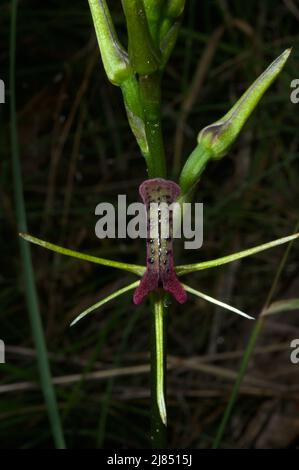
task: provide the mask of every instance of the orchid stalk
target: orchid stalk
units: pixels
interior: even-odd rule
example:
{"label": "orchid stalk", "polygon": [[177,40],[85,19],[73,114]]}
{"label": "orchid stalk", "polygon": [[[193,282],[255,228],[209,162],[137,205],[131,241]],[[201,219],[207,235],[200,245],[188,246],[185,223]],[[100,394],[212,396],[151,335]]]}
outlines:
{"label": "orchid stalk", "polygon": [[[44,241],[27,234],[19,234],[27,241],[61,254],[126,271],[140,278],[95,303],[73,320],[73,326],[106,303],[135,290],[133,299],[136,306],[149,297],[152,311],[151,320],[153,337],[151,354],[152,372],[152,426],[151,437],[153,448],[166,447],[165,434],[167,422],[167,406],[165,394],[166,370],[166,357],[165,298],[170,294],[180,303],[187,302],[187,293],[201,298],[247,319],[254,319],[248,314],[180,281],[180,277],[200,270],[213,268],[252,255],[298,238],[298,233],[213,260],[185,265],[173,266],[172,221],[168,222],[169,235],[162,237],[161,203],[165,202],[170,204],[176,200],[180,202],[191,198],[192,193],[209,161],[222,158],[234,143],[245,123],[268,88],[280,73],[291,51],[287,49],[274,61],[242,96],[226,115],[214,123],[207,126],[198,134],[198,143],[182,168],[178,183],[166,179],[167,173],[161,121],[161,83],[163,72],[178,35],[180,21],[186,0],[122,0],[123,9],[126,20],[128,37],[128,51],[120,44],[106,0],[88,0],[103,64],[108,79],[121,90],[129,124],[144,157],[148,178],[141,185],[139,190],[147,212],[148,229],[146,251],[146,267],[100,258],[75,251]],[[157,237],[151,237],[149,231],[153,226],[157,228]],[[149,205],[156,202],[156,213],[151,213]]]}

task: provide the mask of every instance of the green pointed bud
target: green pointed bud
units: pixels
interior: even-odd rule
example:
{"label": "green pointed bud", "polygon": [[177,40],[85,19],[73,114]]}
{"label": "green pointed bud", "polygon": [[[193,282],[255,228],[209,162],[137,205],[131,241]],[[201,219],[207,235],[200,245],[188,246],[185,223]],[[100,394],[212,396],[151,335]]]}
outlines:
{"label": "green pointed bud", "polygon": [[182,16],[184,9],[186,0],[169,0],[167,4],[164,8],[163,15],[163,20],[160,29],[160,42],[162,42],[174,24],[179,22]]}
{"label": "green pointed bud", "polygon": [[158,38],[160,21],[161,19],[162,9],[164,2],[164,0],[143,0],[143,2],[147,19],[149,28],[152,38],[155,42]]}
{"label": "green pointed bud", "polygon": [[181,20],[185,4],[185,0],[169,0],[164,7],[163,15],[163,19],[160,28],[160,48],[162,55],[162,67],[165,66],[173,49],[176,42],[179,30]]}
{"label": "green pointed bud", "polygon": [[186,192],[196,184],[209,159],[219,159],[225,155],[235,141],[244,125],[266,91],[279,74],[289,56],[291,49],[287,49],[275,60],[270,65],[257,79],[241,97],[226,115],[217,121],[203,129],[198,135],[198,145],[187,160],[180,177],[180,184],[184,191]]}
{"label": "green pointed bud", "polygon": [[132,74],[131,66],[130,66],[127,53],[120,44],[117,37],[109,10],[107,5],[106,0],[88,0],[95,28],[97,38],[101,54],[103,65],[108,78],[114,85],[119,85]]}
{"label": "green pointed bud", "polygon": [[165,16],[172,18],[177,18],[182,15],[184,9],[185,3],[186,0],[168,0],[166,7],[165,14]]}
{"label": "green pointed bud", "polygon": [[171,54],[177,39],[178,34],[179,32],[180,24],[179,20],[172,25],[168,31],[161,40],[160,47],[162,55],[162,67],[166,65]]}
{"label": "green pointed bud", "polygon": [[245,123],[266,91],[281,71],[290,53],[290,49],[285,51],[274,61],[270,65],[257,79],[241,97],[225,116],[211,125],[204,128],[198,135],[198,142],[211,149],[214,159],[220,158],[226,154],[232,144],[236,139]]}
{"label": "green pointed bud", "polygon": [[159,49],[155,45],[150,32],[148,22],[145,11],[144,5],[142,0],[122,0],[123,7],[126,18],[128,35],[129,49],[129,56],[134,72],[135,72],[141,75],[148,75],[158,70],[160,66],[161,56]]}

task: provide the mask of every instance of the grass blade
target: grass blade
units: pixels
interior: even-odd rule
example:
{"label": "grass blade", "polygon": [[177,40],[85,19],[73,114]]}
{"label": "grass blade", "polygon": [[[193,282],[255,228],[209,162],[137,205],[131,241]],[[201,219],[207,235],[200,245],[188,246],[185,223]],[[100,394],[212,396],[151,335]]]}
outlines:
{"label": "grass blade", "polygon": [[[61,449],[65,448],[65,444],[54,387],[53,386],[45,339],[40,314],[31,257],[30,249],[24,240],[19,239],[20,253],[22,262],[27,305],[31,323],[32,333],[37,353],[37,359],[40,378],[42,388],[55,444],[57,448]],[[17,0],[12,0],[11,5],[10,51],[10,91],[11,137],[12,165],[14,185],[14,189],[17,223],[19,230],[23,231],[27,231],[27,225],[20,163],[18,137],[16,108],[15,85],[15,71],[17,16],[17,10],[18,4]]]}
{"label": "grass blade", "polygon": [[[101,401],[101,410],[98,427],[96,446],[98,448],[104,447],[106,435],[107,420],[108,416],[109,410],[111,403],[112,394],[115,381],[115,377],[111,377],[107,382],[106,389],[102,400]],[[128,320],[124,329],[122,338],[120,346],[115,356],[113,363],[113,368],[119,368],[121,364],[128,341],[131,335],[137,321],[142,311],[141,309],[134,309],[131,316]]]}
{"label": "grass blade", "polygon": [[292,299],[286,299],[274,302],[263,312],[263,316],[275,314],[287,311],[298,310],[299,310],[299,298],[296,298]]}
{"label": "grass blade", "polygon": [[217,449],[220,445],[227,425],[229,421],[235,403],[238,396],[239,390],[246,372],[250,358],[255,346],[256,342],[261,330],[262,326],[262,317],[259,317],[255,325],[251,335],[242,359],[240,368],[235,382],[231,393],[229,401],[226,407],[216,435],[215,439],[213,443],[213,449]]}
{"label": "grass blade", "polygon": [[250,359],[255,347],[257,340],[262,329],[265,317],[264,313],[267,309],[276,290],[279,279],[295,238],[299,235],[297,233],[299,226],[299,221],[294,230],[296,234],[290,241],[281,260],[278,268],[261,314],[256,322],[250,337],[243,356],[237,378],[232,390],[229,400],[227,404],[219,426],[217,432],[213,445],[213,449],[219,448],[223,438],[225,431],[227,425],[231,416],[233,408],[237,399],[240,387],[242,383],[247,370]]}

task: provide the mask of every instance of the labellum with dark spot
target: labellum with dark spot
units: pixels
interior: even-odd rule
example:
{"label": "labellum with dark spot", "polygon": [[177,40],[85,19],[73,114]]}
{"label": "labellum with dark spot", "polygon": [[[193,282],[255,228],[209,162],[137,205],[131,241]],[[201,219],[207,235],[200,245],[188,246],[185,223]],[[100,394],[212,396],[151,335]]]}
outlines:
{"label": "labellum with dark spot", "polygon": [[133,299],[135,304],[140,304],[148,294],[156,289],[161,288],[172,294],[177,301],[182,304],[187,300],[186,292],[178,280],[174,269],[173,246],[173,212],[170,205],[175,202],[180,192],[179,186],[174,182],[160,178],[145,180],[140,186],[139,191],[146,208],[147,220],[147,269],[139,285],[135,291]]}

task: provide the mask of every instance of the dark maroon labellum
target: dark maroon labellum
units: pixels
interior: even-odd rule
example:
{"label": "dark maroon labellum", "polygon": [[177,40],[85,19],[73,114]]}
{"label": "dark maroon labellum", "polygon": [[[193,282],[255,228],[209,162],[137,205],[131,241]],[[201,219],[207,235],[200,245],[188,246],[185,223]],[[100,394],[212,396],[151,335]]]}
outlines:
{"label": "dark maroon labellum", "polygon": [[[146,208],[147,218],[147,269],[134,294],[133,300],[135,304],[140,304],[149,293],[158,288],[162,288],[166,291],[172,294],[177,301],[182,304],[188,299],[185,291],[178,280],[174,269],[173,246],[173,227],[172,212],[170,207],[176,200],[180,192],[179,186],[171,181],[157,178],[144,181],[139,188],[139,192]],[[168,211],[164,212],[167,207]]]}

